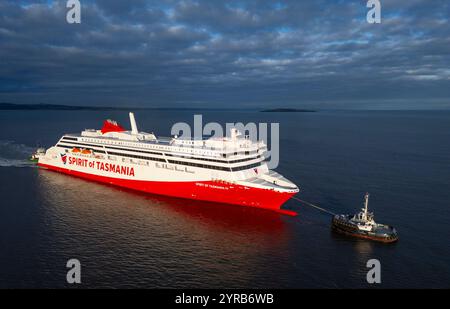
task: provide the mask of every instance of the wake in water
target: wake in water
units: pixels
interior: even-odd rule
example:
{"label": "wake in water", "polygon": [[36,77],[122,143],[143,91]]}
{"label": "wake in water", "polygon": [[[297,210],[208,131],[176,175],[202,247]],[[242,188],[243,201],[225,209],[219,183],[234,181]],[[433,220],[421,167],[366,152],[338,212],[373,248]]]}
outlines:
{"label": "wake in water", "polygon": [[12,141],[0,140],[0,167],[30,167],[35,166],[33,162],[29,161],[29,157],[34,150],[34,148],[22,144],[18,144]]}

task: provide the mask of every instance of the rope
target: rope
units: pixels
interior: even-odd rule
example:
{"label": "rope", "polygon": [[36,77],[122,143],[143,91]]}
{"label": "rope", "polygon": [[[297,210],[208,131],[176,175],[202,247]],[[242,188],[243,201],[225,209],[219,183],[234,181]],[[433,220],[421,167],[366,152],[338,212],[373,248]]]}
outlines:
{"label": "rope", "polygon": [[294,199],[300,202],[301,203],[302,203],[315,208],[326,213],[330,214],[334,216],[336,214],[332,212],[320,207],[310,203],[302,200],[296,197],[291,197]]}

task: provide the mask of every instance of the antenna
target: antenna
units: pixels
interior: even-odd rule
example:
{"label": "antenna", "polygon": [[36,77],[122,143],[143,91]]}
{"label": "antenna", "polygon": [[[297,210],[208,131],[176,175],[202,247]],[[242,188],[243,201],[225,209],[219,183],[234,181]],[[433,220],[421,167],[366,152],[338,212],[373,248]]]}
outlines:
{"label": "antenna", "polygon": [[129,115],[131,126],[131,132],[133,135],[137,135],[138,133],[138,131],[136,121],[134,115],[134,113],[132,112],[130,112]]}

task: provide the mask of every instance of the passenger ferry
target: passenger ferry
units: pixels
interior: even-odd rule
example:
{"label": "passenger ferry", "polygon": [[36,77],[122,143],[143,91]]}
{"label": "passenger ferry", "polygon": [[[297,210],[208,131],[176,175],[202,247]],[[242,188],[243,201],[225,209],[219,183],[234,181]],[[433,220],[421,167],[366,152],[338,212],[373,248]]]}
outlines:
{"label": "passenger ferry", "polygon": [[262,141],[254,142],[235,129],[231,130],[230,137],[199,140],[184,139],[176,137],[170,138],[159,138],[152,133],[139,132],[133,113],[129,113],[131,130],[127,131],[115,121],[106,120],[101,130],[87,129],[78,134],[64,134],[55,146],[33,155],[38,161],[39,167],[100,182],[159,195],[268,209],[295,216],[295,212],[281,209],[282,205],[300,190],[296,185],[278,173],[268,168],[264,155],[268,148]]}

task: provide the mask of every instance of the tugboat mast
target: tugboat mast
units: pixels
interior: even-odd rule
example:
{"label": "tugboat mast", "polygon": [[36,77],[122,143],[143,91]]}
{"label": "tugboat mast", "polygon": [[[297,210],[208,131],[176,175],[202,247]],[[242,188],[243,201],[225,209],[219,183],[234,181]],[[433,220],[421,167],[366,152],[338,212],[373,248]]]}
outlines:
{"label": "tugboat mast", "polygon": [[365,197],[364,207],[363,212],[364,210],[363,214],[363,218],[366,222],[368,219],[368,206],[369,194],[370,193],[366,192]]}

